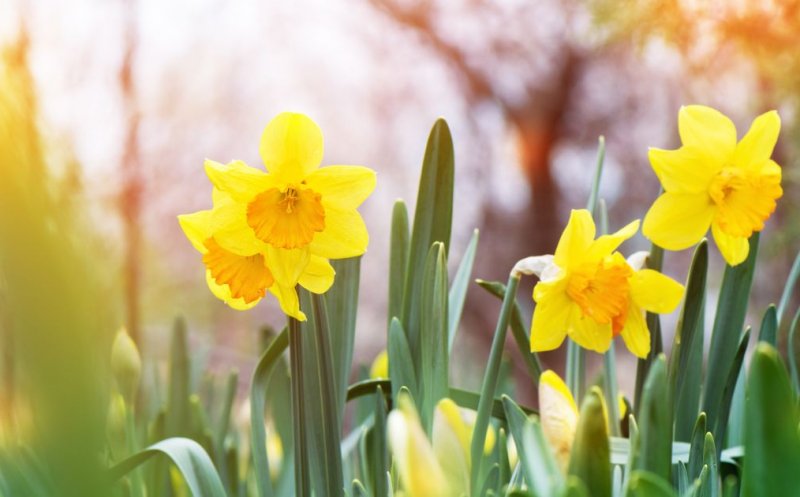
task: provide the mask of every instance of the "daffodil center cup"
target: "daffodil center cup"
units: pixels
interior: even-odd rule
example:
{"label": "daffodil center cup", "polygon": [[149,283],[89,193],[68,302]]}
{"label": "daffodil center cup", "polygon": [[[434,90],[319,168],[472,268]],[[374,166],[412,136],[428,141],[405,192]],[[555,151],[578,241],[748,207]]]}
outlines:
{"label": "daffodil center cup", "polygon": [[568,296],[580,307],[583,314],[600,324],[611,324],[616,335],[621,330],[628,312],[630,293],[629,277],[634,273],[624,259],[618,260],[610,256],[599,263],[587,264],[578,268],[570,276],[566,291]]}
{"label": "daffodil center cup", "polygon": [[271,188],[255,196],[247,206],[247,223],[252,229],[257,238],[277,248],[293,249],[304,247],[311,243],[316,233],[325,230],[325,210],[322,204],[321,195],[308,188],[304,188],[300,185],[288,185],[283,189]]}
{"label": "daffodil center cup", "polygon": [[729,196],[735,191],[744,189],[747,185],[747,180],[740,169],[732,167],[724,167],[712,180],[709,189],[709,194],[713,201],[719,206],[724,205]]}

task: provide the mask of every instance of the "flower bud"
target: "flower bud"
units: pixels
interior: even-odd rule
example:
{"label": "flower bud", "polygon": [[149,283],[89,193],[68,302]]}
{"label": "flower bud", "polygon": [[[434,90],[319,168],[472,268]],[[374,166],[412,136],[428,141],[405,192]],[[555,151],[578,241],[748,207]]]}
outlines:
{"label": "flower bud", "polygon": [[130,404],[134,401],[139,385],[141,373],[141,360],[138,348],[125,329],[123,327],[117,334],[112,346],[111,357],[111,365],[113,374],[119,391]]}

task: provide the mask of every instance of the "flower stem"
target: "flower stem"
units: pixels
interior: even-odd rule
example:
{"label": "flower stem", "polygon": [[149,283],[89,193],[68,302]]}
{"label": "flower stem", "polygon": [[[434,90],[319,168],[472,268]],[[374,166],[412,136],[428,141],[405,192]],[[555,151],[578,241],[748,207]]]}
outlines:
{"label": "flower stem", "polygon": [[305,409],[303,395],[303,363],[302,338],[300,324],[296,319],[289,317],[289,341],[291,376],[291,392],[294,423],[293,427],[295,470],[295,492],[298,497],[311,497],[307,463],[308,459],[307,450],[307,438]]}
{"label": "flower stem", "polygon": [[480,394],[480,399],[478,403],[477,413],[471,445],[471,490],[476,493],[481,487],[479,483],[481,472],[481,465],[488,425],[490,420],[491,411],[497,385],[503,350],[510,318],[513,310],[518,286],[520,279],[520,274],[512,273],[509,278],[494,336]]}

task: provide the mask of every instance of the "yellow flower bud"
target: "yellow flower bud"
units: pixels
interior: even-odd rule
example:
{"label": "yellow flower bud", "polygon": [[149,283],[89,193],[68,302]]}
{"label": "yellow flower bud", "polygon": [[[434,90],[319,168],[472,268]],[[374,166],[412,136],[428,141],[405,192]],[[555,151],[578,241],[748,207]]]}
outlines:
{"label": "yellow flower bud", "polygon": [[133,401],[138,390],[141,374],[141,360],[138,348],[125,329],[123,327],[117,334],[112,346],[111,357],[111,365],[113,374],[119,391],[129,403]]}

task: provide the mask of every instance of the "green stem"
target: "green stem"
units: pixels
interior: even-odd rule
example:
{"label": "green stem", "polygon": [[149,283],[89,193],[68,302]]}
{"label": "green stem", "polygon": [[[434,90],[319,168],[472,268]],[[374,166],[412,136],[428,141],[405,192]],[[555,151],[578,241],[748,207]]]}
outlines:
{"label": "green stem", "polygon": [[[135,424],[135,420],[132,403],[125,411],[126,419],[126,437],[128,453],[128,457],[138,452],[137,435]],[[132,497],[145,497],[144,488],[141,473],[137,470],[133,470],[130,475],[131,483],[131,493]]]}
{"label": "green stem", "polygon": [[293,425],[295,471],[295,491],[297,497],[311,497],[310,484],[307,465],[308,458],[307,449],[307,436],[303,395],[303,364],[302,338],[300,324],[295,318],[289,317],[289,340],[291,375],[291,391],[294,423]]}
{"label": "green stem", "polygon": [[474,493],[481,489],[479,480],[481,473],[481,465],[486,436],[497,385],[503,350],[512,309],[514,305],[518,286],[520,279],[519,275],[512,273],[509,278],[492,344],[486,371],[483,380],[471,445],[471,483],[470,488]]}
{"label": "green stem", "polygon": [[312,309],[315,324],[314,328],[317,345],[316,350],[318,365],[319,382],[321,389],[324,422],[322,427],[323,435],[327,442],[324,446],[327,452],[326,459],[329,463],[323,470],[329,492],[343,492],[344,486],[340,447],[341,443],[340,428],[341,424],[336,407],[338,400],[333,364],[328,322],[324,301],[320,295],[312,293]]}
{"label": "green stem", "polygon": [[566,375],[568,388],[572,393],[577,402],[580,403],[585,391],[585,350],[572,340],[568,339]]}

